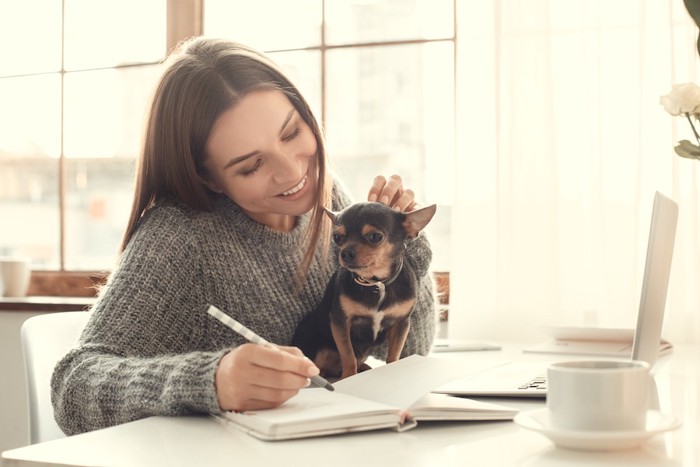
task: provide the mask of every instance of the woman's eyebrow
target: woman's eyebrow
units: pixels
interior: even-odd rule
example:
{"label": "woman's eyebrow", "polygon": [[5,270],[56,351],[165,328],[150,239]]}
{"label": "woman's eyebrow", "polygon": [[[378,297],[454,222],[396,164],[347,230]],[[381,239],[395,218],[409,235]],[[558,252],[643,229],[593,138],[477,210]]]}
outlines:
{"label": "woman's eyebrow", "polygon": [[[256,150],[249,153],[245,154],[241,156],[234,157],[231,159],[224,165],[223,170],[225,170],[232,166],[260,153]],[[281,134],[284,130],[293,116],[296,110],[297,109],[293,108],[287,114],[283,123],[280,128],[279,133]]]}
{"label": "woman's eyebrow", "polygon": [[223,170],[225,170],[236,164],[237,164],[245,160],[258,154],[259,154],[259,150],[256,150],[241,156],[231,158],[228,162],[224,165]]}
{"label": "woman's eyebrow", "polygon": [[292,108],[288,113],[282,125],[281,126],[279,133],[281,134],[284,130],[294,114],[296,109],[294,108]]}

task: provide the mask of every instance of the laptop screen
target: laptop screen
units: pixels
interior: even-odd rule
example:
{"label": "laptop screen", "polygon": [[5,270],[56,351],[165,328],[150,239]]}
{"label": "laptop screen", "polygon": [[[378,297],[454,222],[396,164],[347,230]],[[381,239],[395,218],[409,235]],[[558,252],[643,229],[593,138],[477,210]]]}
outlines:
{"label": "laptop screen", "polygon": [[632,359],[646,361],[650,366],[654,365],[658,357],[671,266],[674,247],[678,213],[678,205],[672,200],[657,191],[654,201],[644,274],[636,329],[633,344]]}

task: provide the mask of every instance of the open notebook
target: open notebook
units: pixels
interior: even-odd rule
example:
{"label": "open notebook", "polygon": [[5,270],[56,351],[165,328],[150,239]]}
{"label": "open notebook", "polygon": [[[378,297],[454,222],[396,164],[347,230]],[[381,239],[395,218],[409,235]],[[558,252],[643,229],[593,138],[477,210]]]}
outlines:
{"label": "open notebook", "polygon": [[[510,420],[517,414],[516,410],[494,404],[441,394],[431,394],[430,390],[450,380],[464,375],[466,369],[455,360],[431,358],[414,355],[392,363],[375,368],[334,383],[335,391],[330,391],[320,388],[305,389],[278,408],[240,412],[227,412],[217,417],[228,425],[264,440],[282,440],[389,428],[402,431],[415,427],[418,421],[439,420],[466,421],[489,420]],[[479,371],[477,367],[470,367],[469,371]]]}

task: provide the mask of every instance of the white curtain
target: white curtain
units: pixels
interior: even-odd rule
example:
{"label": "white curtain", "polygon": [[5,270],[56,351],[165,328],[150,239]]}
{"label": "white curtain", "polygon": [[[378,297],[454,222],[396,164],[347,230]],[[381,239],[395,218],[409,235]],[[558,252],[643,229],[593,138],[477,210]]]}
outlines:
{"label": "white curtain", "polygon": [[489,2],[458,1],[457,139],[456,196],[453,218],[449,336],[454,338],[489,339],[536,339],[544,325],[634,327],[638,308],[654,191],[660,191],[678,202],[680,213],[663,336],[677,343],[700,342],[700,161],[681,159],[672,150],[677,140],[692,137],[686,120],[665,113],[658,97],[669,92],[673,83],[700,82],[696,45],[697,31],[681,0],[505,0]]}

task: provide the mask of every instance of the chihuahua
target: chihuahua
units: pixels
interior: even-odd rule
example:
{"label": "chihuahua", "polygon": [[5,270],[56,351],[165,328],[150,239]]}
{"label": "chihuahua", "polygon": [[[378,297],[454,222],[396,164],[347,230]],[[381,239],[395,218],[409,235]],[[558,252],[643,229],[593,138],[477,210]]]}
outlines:
{"label": "chihuahua", "polygon": [[409,319],[414,307],[417,291],[417,278],[406,257],[406,243],[415,237],[430,222],[436,211],[435,204],[409,213],[396,211],[386,205],[375,202],[363,202],[354,204],[337,213],[326,210],[333,223],[332,240],[337,246],[339,267],[332,275],[320,304],[302,320],[296,330],[292,343],[318,366],[323,376],[330,379],[342,379],[370,368],[364,362],[376,348],[386,342],[388,346],[386,362],[390,363],[400,358],[409,330]]}

